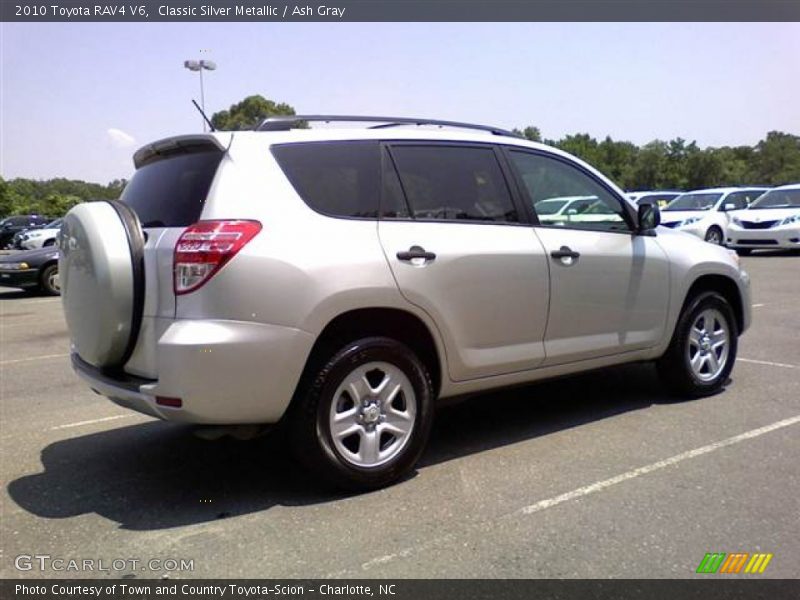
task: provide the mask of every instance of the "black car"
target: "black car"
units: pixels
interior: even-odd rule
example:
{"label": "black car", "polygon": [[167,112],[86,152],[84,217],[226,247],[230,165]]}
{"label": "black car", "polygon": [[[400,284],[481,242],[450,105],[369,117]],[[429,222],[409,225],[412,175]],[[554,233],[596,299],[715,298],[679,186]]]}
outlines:
{"label": "black car", "polygon": [[59,249],[51,247],[46,247],[40,249],[18,252],[12,254],[0,256],[0,286],[20,288],[32,291],[40,291],[49,295],[60,295],[60,289],[58,267]]}
{"label": "black car", "polygon": [[5,248],[11,244],[16,233],[29,229],[45,225],[53,219],[47,217],[38,215],[15,215],[0,220],[0,249]]}

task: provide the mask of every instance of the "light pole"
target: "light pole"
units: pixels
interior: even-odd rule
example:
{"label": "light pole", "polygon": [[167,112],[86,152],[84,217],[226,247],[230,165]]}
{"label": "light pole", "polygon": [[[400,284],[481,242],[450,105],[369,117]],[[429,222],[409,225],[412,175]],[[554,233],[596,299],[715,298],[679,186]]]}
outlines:
{"label": "light pole", "polygon": [[[184,63],[184,67],[190,70],[199,72],[200,76],[201,104],[203,113],[205,113],[204,96],[203,74],[203,70],[207,70],[212,71],[216,69],[216,65],[213,61],[207,60],[186,60]],[[204,117],[203,124],[203,130],[206,131],[206,122]]]}

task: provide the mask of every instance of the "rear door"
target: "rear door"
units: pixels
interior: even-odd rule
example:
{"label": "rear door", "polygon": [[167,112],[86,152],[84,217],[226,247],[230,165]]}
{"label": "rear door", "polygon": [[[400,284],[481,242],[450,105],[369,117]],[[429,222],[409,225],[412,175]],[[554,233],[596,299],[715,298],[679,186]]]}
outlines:
{"label": "rear door", "polygon": [[379,230],[380,241],[395,278],[404,297],[428,313],[437,324],[445,342],[450,377],[458,381],[536,368],[544,359],[544,339],[549,291],[548,267],[542,246],[522,217],[509,187],[500,155],[492,145],[420,143],[391,143],[384,153],[384,193]]}
{"label": "rear door", "polygon": [[591,205],[568,221],[552,219],[545,214],[539,215],[535,231],[546,251],[550,266],[550,308],[545,339],[546,366],[618,354],[655,345],[663,339],[669,296],[669,266],[667,257],[654,238],[635,234],[632,217],[622,198],[590,173],[571,161],[543,153],[518,149],[507,149],[507,155],[533,211],[537,203],[550,198],[577,195],[595,198]]}

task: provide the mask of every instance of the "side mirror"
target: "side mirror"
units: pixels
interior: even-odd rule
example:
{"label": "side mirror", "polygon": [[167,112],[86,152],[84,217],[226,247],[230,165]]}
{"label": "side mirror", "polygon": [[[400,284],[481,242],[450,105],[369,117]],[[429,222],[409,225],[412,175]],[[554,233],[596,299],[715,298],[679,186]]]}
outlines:
{"label": "side mirror", "polygon": [[727,212],[728,211],[735,210],[736,206],[734,203],[725,203],[723,206],[723,211]]}
{"label": "side mirror", "polygon": [[638,232],[641,234],[653,234],[656,227],[661,223],[660,210],[657,204],[645,203],[638,206]]}

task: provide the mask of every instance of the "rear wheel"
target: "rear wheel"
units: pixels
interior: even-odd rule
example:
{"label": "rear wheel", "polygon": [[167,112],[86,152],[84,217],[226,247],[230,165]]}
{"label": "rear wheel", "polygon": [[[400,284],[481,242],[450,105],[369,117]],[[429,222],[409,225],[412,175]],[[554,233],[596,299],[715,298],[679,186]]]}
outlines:
{"label": "rear wheel", "polygon": [[43,292],[48,295],[60,295],[60,284],[58,266],[57,264],[51,264],[44,269],[40,277],[40,287]]}
{"label": "rear wheel", "polygon": [[721,245],[723,241],[723,236],[722,232],[720,228],[716,226],[712,226],[707,230],[705,237],[705,241],[717,245]]}
{"label": "rear wheel", "polygon": [[368,490],[385,486],[403,477],[414,467],[426,444],[433,418],[432,387],[429,374],[422,363],[408,347],[390,338],[372,337],[348,343],[330,358],[299,391],[291,417],[290,430],[294,453],[303,464],[337,487],[358,490]]}
{"label": "rear wheel", "polygon": [[704,292],[689,301],[678,321],[669,347],[657,364],[659,375],[666,386],[677,395],[688,398],[695,398],[713,394],[722,389],[728,379],[736,358],[738,334],[734,312],[725,298],[715,292]]}

